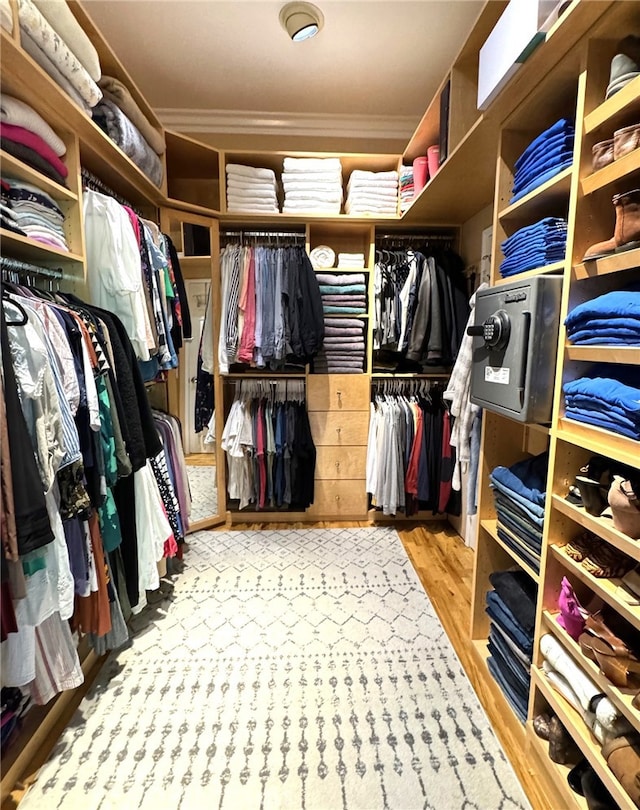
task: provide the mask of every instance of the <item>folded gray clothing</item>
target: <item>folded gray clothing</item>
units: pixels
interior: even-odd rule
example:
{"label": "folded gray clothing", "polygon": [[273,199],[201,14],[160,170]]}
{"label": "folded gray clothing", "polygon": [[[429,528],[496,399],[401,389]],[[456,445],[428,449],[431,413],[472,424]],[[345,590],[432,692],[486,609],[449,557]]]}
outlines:
{"label": "folded gray clothing", "polygon": [[351,365],[340,363],[329,363],[327,364],[317,363],[316,366],[320,371],[326,371],[330,373],[343,373],[349,370],[362,372],[363,368],[363,364],[355,364]]}
{"label": "folded gray clothing", "polygon": [[335,327],[329,327],[325,326],[325,342],[328,337],[357,337],[362,338],[363,334],[363,330],[358,328],[350,327],[343,329]]}
{"label": "folded gray clothing", "polygon": [[356,336],[342,335],[341,336],[325,335],[324,341],[326,345],[350,343],[348,344],[364,344],[364,336],[362,334]]}
{"label": "folded gray clothing", "polygon": [[335,274],[327,273],[315,273],[319,284],[338,286],[345,286],[355,284],[365,284],[365,273],[359,273]]}
{"label": "folded gray clothing", "polygon": [[364,350],[357,352],[345,352],[341,351],[333,352],[325,352],[324,355],[327,359],[340,360],[357,360],[361,361],[364,357]]}
{"label": "folded gray clothing", "polygon": [[326,345],[324,345],[324,349],[326,352],[337,351],[349,352],[362,351],[365,349],[364,342],[363,342],[353,344],[349,343],[341,343]]}
{"label": "folded gray clothing", "polygon": [[92,116],[96,122],[105,132],[155,185],[160,186],[163,178],[163,169],[160,159],[153,149],[148,145],[139,131],[120,109],[111,101],[105,98],[92,109]]}
{"label": "folded gray clothing", "polygon": [[335,369],[325,368],[316,368],[314,365],[314,372],[317,372],[319,374],[331,374],[335,373],[346,374],[362,374],[364,369],[348,368]]}
{"label": "folded gray clothing", "polygon": [[361,329],[359,330],[364,330],[365,325],[363,321],[356,318],[345,318],[325,317],[324,322],[326,327],[336,327],[340,328],[353,327]]}
{"label": "folded gray clothing", "polygon": [[354,307],[352,306],[361,306],[366,308],[366,298],[363,296],[349,296],[327,295],[322,295],[322,301],[325,305]]}

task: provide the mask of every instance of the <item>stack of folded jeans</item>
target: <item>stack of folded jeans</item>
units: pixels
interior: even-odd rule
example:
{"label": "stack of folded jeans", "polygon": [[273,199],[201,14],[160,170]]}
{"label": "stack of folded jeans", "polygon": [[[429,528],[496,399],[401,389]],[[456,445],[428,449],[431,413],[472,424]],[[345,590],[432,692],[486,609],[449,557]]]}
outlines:
{"label": "stack of folded jeans", "polygon": [[574,124],[563,117],[535,138],[516,161],[512,197],[510,203],[514,203],[541,185],[572,164],[575,129]]}
{"label": "stack of folded jeans", "polygon": [[587,376],[570,381],[562,385],[565,396],[565,416],[570,419],[597,426],[635,440],[640,440],[640,388],[638,388],[638,374],[636,368],[617,366],[613,367],[604,365],[593,367],[591,371],[592,376]]}
{"label": "stack of folded jeans", "polygon": [[519,718],[524,723],[526,719],[530,682],[530,672],[534,633],[537,587],[527,574],[519,570],[492,573],[489,578],[495,590],[488,592],[486,611],[491,620],[488,642],[489,657],[487,666]]}
{"label": "stack of folded jeans", "polygon": [[490,485],[494,491],[494,499],[497,517],[497,532],[501,540],[514,552],[515,556],[527,563],[535,572],[539,572],[545,504],[546,479],[548,462],[548,452],[537,456],[528,458],[516,463],[509,468],[501,466],[494,468],[490,475]]}
{"label": "stack of folded jeans", "polygon": [[500,266],[500,273],[502,277],[513,276],[526,271],[542,267],[548,264],[564,260],[566,247],[567,233],[567,221],[561,218],[553,217],[546,217],[533,224],[521,228],[501,243],[501,247],[505,258]]}
{"label": "stack of folded jeans", "polygon": [[568,339],[573,345],[617,345],[640,346],[640,290],[628,289],[606,293],[579,305],[569,312],[565,321]]}

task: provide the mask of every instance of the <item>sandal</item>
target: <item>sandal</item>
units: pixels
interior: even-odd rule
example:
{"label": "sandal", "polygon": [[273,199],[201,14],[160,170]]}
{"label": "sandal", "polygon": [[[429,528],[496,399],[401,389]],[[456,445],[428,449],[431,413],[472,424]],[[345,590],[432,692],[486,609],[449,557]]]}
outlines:
{"label": "sandal", "polygon": [[613,647],[606,641],[586,631],[579,637],[579,643],[582,653],[588,658],[597,663],[603,675],[617,687],[625,688],[632,685],[631,681],[637,682],[637,674],[640,674],[640,661],[625,647],[626,653],[616,654]]}
{"label": "sandal", "polygon": [[587,616],[586,621],[586,628],[590,633],[607,642],[616,655],[627,656],[631,654],[625,642],[613,633],[606,624],[601,611],[598,611]]}

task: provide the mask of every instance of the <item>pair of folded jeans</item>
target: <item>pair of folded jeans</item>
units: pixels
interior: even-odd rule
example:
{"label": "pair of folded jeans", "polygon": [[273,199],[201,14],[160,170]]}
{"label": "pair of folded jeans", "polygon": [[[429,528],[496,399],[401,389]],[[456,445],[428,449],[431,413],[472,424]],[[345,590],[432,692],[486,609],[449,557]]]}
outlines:
{"label": "pair of folded jeans", "polygon": [[514,538],[517,538],[518,543],[522,545],[535,557],[540,555],[541,551],[542,540],[541,533],[533,531],[512,518],[504,509],[497,509],[497,518],[499,526],[503,526]]}
{"label": "pair of folded jeans", "polygon": [[525,458],[508,467],[500,465],[494,468],[491,473],[492,478],[537,505],[543,506],[546,499],[546,493],[548,458],[548,452],[546,451],[538,455]]}
{"label": "pair of folded jeans", "polygon": [[527,716],[528,701],[522,699],[518,692],[516,687],[512,685],[509,678],[502,671],[491,655],[487,660],[487,665],[492,676],[499,686],[521,723],[525,724]]}
{"label": "pair of folded jeans", "polygon": [[496,507],[504,510],[515,517],[533,532],[541,535],[544,521],[544,517],[535,515],[526,509],[520,504],[494,487],[493,490],[494,500]]}
{"label": "pair of folded jeans", "polygon": [[494,589],[524,629],[533,633],[534,628],[537,596],[537,586],[523,570],[511,571],[495,571],[489,575],[489,580]]}
{"label": "pair of folded jeans", "polygon": [[530,676],[529,672],[511,652],[510,648],[505,643],[502,637],[495,633],[490,632],[488,639],[488,647],[489,651],[497,660],[503,673],[510,673],[513,678],[514,685],[517,684],[523,696],[528,694],[530,686]]}
{"label": "pair of folded jeans", "polygon": [[528,564],[535,573],[539,573],[541,555],[530,548],[522,538],[509,530],[504,524],[498,522],[497,527],[497,534],[499,538],[513,553],[514,557]]}
{"label": "pair of folded jeans", "polygon": [[528,518],[534,522],[538,521],[542,522],[544,519],[544,508],[533,502],[514,490],[510,489],[500,482],[492,479],[490,474],[490,487],[500,492],[508,498],[516,503],[526,514]]}
{"label": "pair of folded jeans", "polygon": [[513,641],[504,631],[499,624],[492,622],[490,626],[490,635],[499,636],[508,647],[512,656],[518,659],[521,665],[526,669],[530,669],[532,661],[531,657],[526,655]]}
{"label": "pair of folded jeans", "polygon": [[517,621],[515,617],[496,591],[492,590],[487,592],[486,599],[486,611],[492,610],[491,617],[500,624],[523,652],[530,654],[533,648],[533,635],[525,631]]}

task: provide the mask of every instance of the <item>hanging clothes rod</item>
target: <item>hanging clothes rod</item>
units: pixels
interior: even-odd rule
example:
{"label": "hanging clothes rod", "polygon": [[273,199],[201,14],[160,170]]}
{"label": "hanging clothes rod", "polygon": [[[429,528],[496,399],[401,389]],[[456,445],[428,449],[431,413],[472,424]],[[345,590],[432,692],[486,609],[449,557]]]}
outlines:
{"label": "hanging clothes rod", "polygon": [[239,230],[237,231],[221,231],[219,235],[223,238],[242,237],[264,237],[287,238],[305,239],[305,232],[264,231],[259,231]]}
{"label": "hanging clothes rod", "polygon": [[23,276],[35,276],[53,279],[61,279],[64,271],[60,268],[53,268],[43,267],[4,256],[0,258],[0,268],[3,274],[7,274],[14,273]]}
{"label": "hanging clothes rod", "polygon": [[451,241],[456,238],[456,234],[434,233],[424,233],[408,234],[376,234],[376,241],[381,240],[404,241],[418,241],[422,240],[427,242],[432,241],[443,241],[441,242]]}
{"label": "hanging clothes rod", "polygon": [[83,187],[102,193],[113,198],[119,203],[132,209],[139,217],[143,217],[141,211],[134,205],[112,189],[99,178],[87,169],[83,167],[81,170],[81,175]]}

